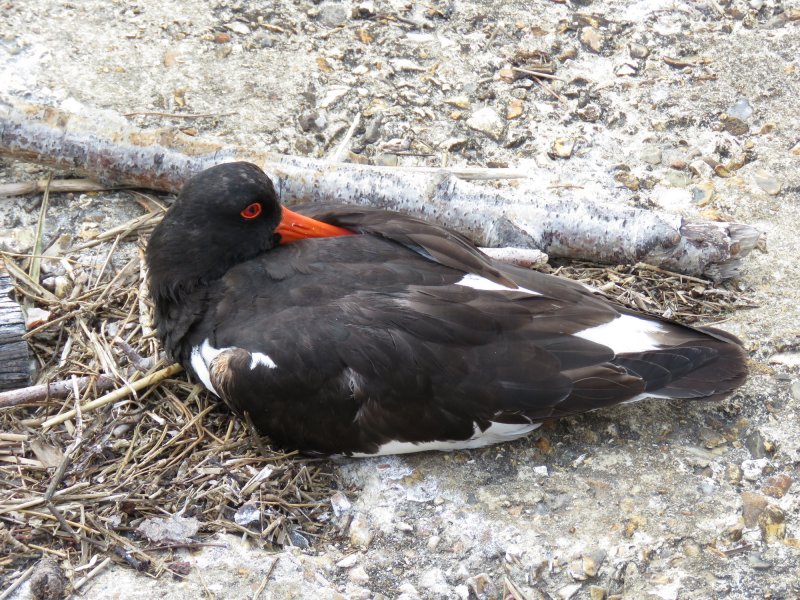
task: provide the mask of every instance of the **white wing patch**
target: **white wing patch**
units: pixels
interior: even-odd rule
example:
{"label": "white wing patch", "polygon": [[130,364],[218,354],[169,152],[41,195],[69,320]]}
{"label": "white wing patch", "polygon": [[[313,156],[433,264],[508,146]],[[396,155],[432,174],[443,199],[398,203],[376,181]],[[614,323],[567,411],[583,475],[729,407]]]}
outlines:
{"label": "white wing patch", "polygon": [[252,370],[256,368],[256,366],[261,365],[271,369],[278,367],[273,360],[267,355],[259,352],[252,352],[251,355],[250,369]]}
{"label": "white wing patch", "polygon": [[527,288],[519,287],[513,288],[501,285],[481,276],[474,274],[467,274],[459,281],[455,285],[460,285],[474,289],[486,291],[512,291],[523,292],[537,296],[541,296],[541,294]]}
{"label": "white wing patch", "polygon": [[402,454],[429,451],[449,451],[461,449],[472,449],[509,441],[522,437],[539,427],[541,423],[510,424],[492,422],[489,428],[482,432],[475,423],[473,436],[465,440],[444,440],[414,443],[410,442],[390,441],[380,446],[375,453],[353,453],[353,457],[361,458],[375,456]]}
{"label": "white wing patch", "polygon": [[618,318],[604,324],[583,330],[574,334],[575,336],[610,347],[617,354],[648,351],[663,348],[664,344],[660,341],[658,334],[666,333],[665,327],[657,321],[628,315],[623,315]]}
{"label": "white wing patch", "polygon": [[[222,353],[229,350],[235,350],[235,347],[215,348],[211,345],[208,339],[205,339],[201,345],[193,348],[191,353],[190,362],[193,369],[204,386],[210,391],[219,397],[219,394],[212,385],[210,377],[210,367],[213,361]],[[268,355],[258,352],[251,353],[250,370],[255,369],[259,364],[271,369],[278,367]]]}

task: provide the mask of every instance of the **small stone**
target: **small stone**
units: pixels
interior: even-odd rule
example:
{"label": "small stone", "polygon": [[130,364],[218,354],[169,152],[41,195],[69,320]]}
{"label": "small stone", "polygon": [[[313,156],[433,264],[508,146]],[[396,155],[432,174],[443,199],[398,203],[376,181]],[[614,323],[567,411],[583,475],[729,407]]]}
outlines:
{"label": "small stone", "polygon": [[359,18],[366,19],[375,16],[376,12],[374,2],[370,1],[362,1],[353,7],[352,14],[353,18]]}
{"label": "small stone", "polygon": [[622,62],[614,67],[614,74],[621,77],[637,75],[638,71],[638,66],[636,63],[628,62]]}
{"label": "small stone", "polygon": [[760,169],[753,172],[753,174],[756,184],[769,195],[775,195],[779,194],[782,188],[782,183],[777,180],[774,175],[766,171]]}
{"label": "small stone", "polygon": [[670,168],[678,170],[686,169],[687,167],[687,162],[681,159],[674,159],[670,164]]}
{"label": "small stone", "polygon": [[351,522],[349,530],[351,544],[355,546],[368,547],[374,537],[374,533],[370,528],[367,518],[362,513],[356,513]]}
{"label": "small stone", "polygon": [[234,516],[234,521],[239,525],[244,526],[260,520],[261,516],[261,511],[251,502],[247,502],[240,507],[236,512]]}
{"label": "small stone", "polygon": [[479,600],[498,600],[498,595],[497,590],[487,574],[486,573],[482,573],[470,578],[466,582],[472,594]]}
{"label": "small stone", "polygon": [[337,2],[324,2],[319,7],[319,18],[322,23],[328,27],[334,28],[345,24],[348,18],[348,12],[346,7],[343,3]]}
{"label": "small stone", "polygon": [[598,574],[599,569],[606,557],[606,553],[602,550],[599,549],[582,556],[582,565],[584,573],[589,577],[594,577]]}
{"label": "small stone", "polygon": [[779,474],[768,479],[762,488],[762,491],[767,495],[776,498],[782,498],[793,484],[792,478],[788,475],[784,473]]}
{"label": "small stone", "polygon": [[650,50],[645,46],[640,44],[632,43],[629,46],[629,52],[631,57],[641,59],[647,58],[650,52]]}
{"label": "small stone", "polygon": [[457,150],[465,146],[468,140],[465,138],[448,138],[439,144],[438,147],[445,150],[452,151]]}
{"label": "small stone", "polygon": [[753,459],[761,459],[766,457],[767,455],[764,445],[765,441],[759,430],[755,430],[746,437],[744,445],[750,453]]}
{"label": "small stone", "polygon": [[325,109],[330,107],[337,103],[340,99],[346,95],[349,90],[347,87],[334,87],[327,91],[327,92],[323,98],[319,103],[319,107]]}
{"label": "small stone", "polygon": [[779,352],[770,356],[769,361],[770,363],[781,364],[788,367],[796,367],[800,366],[800,353],[796,352]]}
{"label": "small stone", "polygon": [[668,187],[685,188],[690,184],[690,178],[686,173],[681,171],[669,170],[664,175],[664,177],[661,182]]}
{"label": "small stone", "polygon": [[794,380],[791,384],[790,389],[792,397],[796,400],[800,400],[800,380]]}
{"label": "small stone", "polygon": [[742,513],[745,526],[749,528],[755,527],[760,516],[768,504],[767,498],[759,494],[751,492],[742,492],[741,496],[742,504]]}
{"label": "small stone", "polygon": [[689,165],[689,170],[694,174],[702,179],[709,180],[715,175],[714,168],[705,161],[706,160],[699,159],[692,161]]}
{"label": "small stone", "polygon": [[599,53],[601,50],[605,41],[602,33],[594,27],[587,26],[582,29],[580,35],[580,40],[583,45],[594,53]]}
{"label": "small stone", "polygon": [[418,583],[421,588],[428,590],[434,595],[438,596],[440,595],[447,596],[449,591],[449,587],[446,580],[444,572],[439,568],[432,568],[425,571],[420,575]]}
{"label": "small stone", "polygon": [[466,96],[457,96],[444,99],[445,103],[460,109],[466,109],[470,108],[471,104],[470,99]]}
{"label": "small stone", "polygon": [[413,61],[406,59],[401,58],[391,60],[391,65],[395,71],[419,72],[427,70],[426,68]]}
{"label": "small stone", "polygon": [[750,481],[754,481],[761,477],[766,469],[769,465],[769,460],[766,458],[758,458],[760,459],[746,460],[741,463],[744,479]]}
{"label": "small stone", "polygon": [[30,307],[25,312],[25,325],[27,332],[37,327],[46,323],[50,319],[51,313],[48,311],[35,307]]}
{"label": "small stone", "polygon": [[638,191],[640,187],[640,182],[638,178],[632,173],[628,170],[618,170],[614,175],[614,180],[620,183],[630,190],[633,191]]}
{"label": "small stone", "polygon": [[521,116],[523,112],[524,102],[520,99],[515,98],[509,102],[506,114],[506,118],[510,120],[515,119]]}
{"label": "small stone", "polygon": [[551,158],[556,158],[567,159],[571,157],[575,146],[575,138],[557,138],[553,143],[548,154]]}
{"label": "small stone", "polygon": [[232,31],[241,35],[247,35],[250,33],[250,29],[248,25],[240,21],[234,21],[226,25],[226,28]]}
{"label": "small stone", "polygon": [[485,107],[474,112],[470,118],[466,120],[466,125],[470,128],[485,134],[495,141],[499,140],[502,135],[504,128],[504,122],[496,112],[491,107]]}
{"label": "small stone", "polygon": [[607,590],[602,587],[593,585],[589,587],[590,600],[604,600],[606,596]]}
{"label": "small stone", "polygon": [[602,110],[599,105],[593,103],[589,104],[582,108],[577,110],[576,113],[581,120],[588,122],[596,122],[601,118],[602,114]]}
{"label": "small stone", "polygon": [[349,571],[348,576],[349,580],[355,583],[361,584],[365,584],[369,582],[369,576],[362,565],[354,568]]}
{"label": "small stone", "polygon": [[721,121],[723,130],[735,136],[741,136],[749,133],[749,125],[740,119],[723,114],[720,119]]}
{"label": "small stone", "polygon": [[346,495],[340,491],[336,491],[331,497],[330,500],[333,511],[336,516],[339,517],[350,510],[352,505]]}
{"label": "small stone", "polygon": [[569,600],[581,589],[581,584],[571,584],[564,587],[557,591],[557,596],[562,600]]}
{"label": "small stone", "polygon": [[347,556],[336,563],[337,568],[347,569],[352,568],[359,561],[360,555],[355,553]]}
{"label": "small stone", "polygon": [[690,187],[693,201],[697,204],[698,207],[704,207],[711,203],[715,194],[715,188],[713,183],[709,181],[705,181]]}
{"label": "small stone", "polygon": [[762,570],[770,569],[772,566],[772,564],[764,559],[759,553],[753,552],[748,557],[748,561],[751,567],[755,569]]}
{"label": "small stone", "polygon": [[643,162],[653,165],[657,165],[661,163],[662,159],[662,153],[661,149],[656,146],[648,145],[643,148],[640,154],[640,157]]}
{"label": "small stone", "polygon": [[751,117],[753,113],[753,109],[748,100],[743,98],[738,100],[726,110],[726,114],[731,117],[737,119],[744,121]]}
{"label": "small stone", "polygon": [[430,550],[434,550],[439,544],[441,540],[440,536],[434,535],[429,538],[427,542],[427,546]]}
{"label": "small stone", "polygon": [[643,525],[647,524],[647,519],[641,515],[633,515],[625,524],[623,531],[623,535],[628,538],[631,538],[636,531]]}
{"label": "small stone", "polygon": [[741,484],[743,475],[742,468],[738,465],[733,463],[729,463],[726,467],[725,476],[729,483],[736,485]]}
{"label": "small stone", "polygon": [[223,32],[219,32],[214,35],[213,39],[214,43],[221,44],[225,44],[231,42],[231,35]]}
{"label": "small stone", "polygon": [[784,539],[786,535],[785,515],[782,509],[775,505],[769,504],[758,518],[758,525],[761,532],[763,541],[767,543],[778,542]]}

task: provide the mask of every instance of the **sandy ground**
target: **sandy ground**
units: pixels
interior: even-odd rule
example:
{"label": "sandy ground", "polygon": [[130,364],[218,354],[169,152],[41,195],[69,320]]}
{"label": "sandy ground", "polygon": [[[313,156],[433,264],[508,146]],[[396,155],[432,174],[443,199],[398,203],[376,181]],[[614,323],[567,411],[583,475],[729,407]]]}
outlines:
{"label": "sandy ground", "polygon": [[[121,2],[4,1],[0,10],[2,91],[71,108],[81,104],[122,113],[178,113],[204,116],[178,119],[158,114],[131,116],[133,126],[178,126],[194,133],[295,154],[325,157],[335,148],[357,113],[363,117],[350,149],[379,164],[536,166],[576,199],[603,200],[751,223],[767,233],[769,252],[751,255],[737,286],[760,306],[730,315],[723,327],[742,338],[752,356],[752,378],[732,399],[719,404],[641,403],[561,422],[529,439],[480,451],[344,462],[336,466],[351,506],[339,517],[343,532],[319,547],[269,554],[227,536],[222,546],[181,555],[192,567],[186,580],[152,579],[121,566],[110,566],[83,588],[85,598],[499,598],[516,584],[518,598],[795,598],[800,596],[800,328],[799,206],[800,196],[800,22],[793,2],[722,0],[703,2],[586,0],[578,2],[383,1],[345,2]],[[113,224],[139,214],[120,194],[92,197],[79,212],[64,206],[64,218]],[[2,200],[2,236],[8,245],[24,250],[27,230],[35,220],[37,198]],[[525,77],[512,81],[508,67],[540,63],[539,52],[553,60],[558,78],[541,85]],[[25,177],[28,166],[1,163],[4,181]],[[575,141],[570,158],[552,158],[558,138]],[[722,178],[699,157],[730,165]],[[26,583],[13,598],[31,597]]]}

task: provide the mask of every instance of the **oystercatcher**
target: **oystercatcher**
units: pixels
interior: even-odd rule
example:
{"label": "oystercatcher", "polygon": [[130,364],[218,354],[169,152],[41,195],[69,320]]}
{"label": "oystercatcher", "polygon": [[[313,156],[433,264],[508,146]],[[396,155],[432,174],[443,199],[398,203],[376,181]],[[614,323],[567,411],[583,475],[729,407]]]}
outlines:
{"label": "oystercatcher", "polygon": [[238,413],[248,413],[255,426],[280,446],[318,453],[358,456],[477,447],[525,436],[543,421],[646,397],[708,399],[725,397],[746,379],[745,355],[736,337],[716,329],[690,327],[643,315],[614,303],[579,283],[493,261],[458,233],[411,217],[376,209],[318,204],[291,212],[279,204],[270,179],[254,164],[238,162],[216,165],[191,178],[152,235],[146,254],[158,336],[167,352]]}

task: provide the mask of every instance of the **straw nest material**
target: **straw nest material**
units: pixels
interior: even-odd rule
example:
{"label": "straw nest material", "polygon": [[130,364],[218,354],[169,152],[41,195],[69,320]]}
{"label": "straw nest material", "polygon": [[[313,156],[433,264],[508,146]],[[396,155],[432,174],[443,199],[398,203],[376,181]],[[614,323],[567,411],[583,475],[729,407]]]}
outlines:
{"label": "straw nest material", "polygon": [[[151,307],[146,294],[143,255],[147,237],[164,210],[157,199],[138,195],[146,214],[65,251],[58,260],[63,277],[52,290],[42,285],[41,262],[29,256],[5,255],[22,303],[45,310],[43,323],[29,330],[27,337],[39,365],[39,383],[64,382],[64,392],[0,409],[0,589],[31,574],[34,563],[44,556],[58,557],[74,590],[111,560],[156,575],[167,571],[182,577],[187,566],[173,558],[174,548],[200,546],[216,531],[238,532],[269,548],[290,545],[308,546],[327,533],[332,514],[330,499],[337,484],[329,461],[279,452],[177,368],[164,363],[151,326]],[[544,269],[597,287],[614,300],[649,313],[689,321],[717,319],[733,308],[749,305],[736,287],[719,288],[710,282],[645,266],[604,267],[577,262]],[[91,252],[96,260],[82,261],[80,257]]]}

